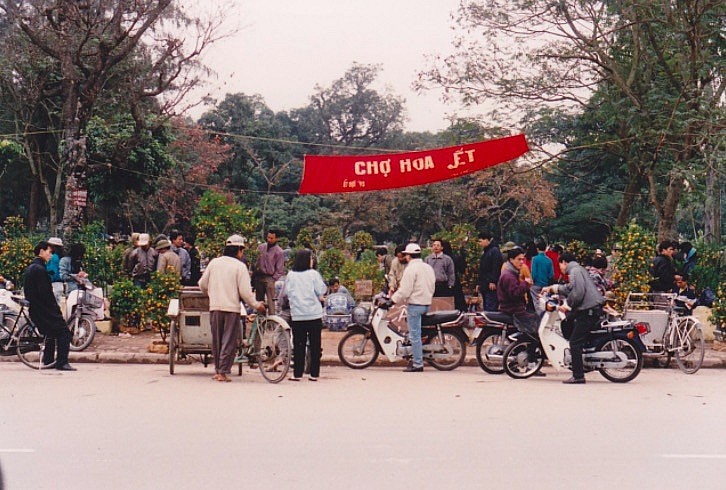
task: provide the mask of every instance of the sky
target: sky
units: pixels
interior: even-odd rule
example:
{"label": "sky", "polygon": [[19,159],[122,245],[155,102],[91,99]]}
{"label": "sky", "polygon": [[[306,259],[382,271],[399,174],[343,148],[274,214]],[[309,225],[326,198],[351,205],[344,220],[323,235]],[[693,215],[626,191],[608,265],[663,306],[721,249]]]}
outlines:
{"label": "sky", "polygon": [[211,79],[204,90],[219,101],[228,93],[260,94],[271,109],[276,112],[307,106],[317,84],[325,88],[342,76],[354,63],[382,65],[382,70],[374,88],[382,92],[388,87],[393,94],[404,97],[408,119],[404,128],[409,131],[440,131],[448,126],[447,114],[453,113],[455,108],[441,103],[439,90],[417,94],[411,87],[418,71],[427,68],[426,55],[450,53],[454,34],[451,14],[459,4],[459,0],[229,0],[232,7],[225,11],[226,26],[236,28],[235,34],[211,46],[203,59],[217,74],[216,79]]}

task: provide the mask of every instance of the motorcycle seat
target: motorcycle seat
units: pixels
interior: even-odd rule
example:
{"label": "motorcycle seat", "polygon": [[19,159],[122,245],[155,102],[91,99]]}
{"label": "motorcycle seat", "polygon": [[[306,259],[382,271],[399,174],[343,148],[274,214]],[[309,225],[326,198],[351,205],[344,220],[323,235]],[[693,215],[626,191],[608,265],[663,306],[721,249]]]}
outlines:
{"label": "motorcycle seat", "polygon": [[427,326],[439,324],[446,323],[456,320],[462,313],[458,310],[444,310],[442,311],[430,312],[423,315],[422,318],[422,326]]}
{"label": "motorcycle seat", "polygon": [[494,322],[502,323],[510,325],[513,325],[513,319],[512,315],[506,313],[495,311],[483,311],[482,313],[487,320]]}

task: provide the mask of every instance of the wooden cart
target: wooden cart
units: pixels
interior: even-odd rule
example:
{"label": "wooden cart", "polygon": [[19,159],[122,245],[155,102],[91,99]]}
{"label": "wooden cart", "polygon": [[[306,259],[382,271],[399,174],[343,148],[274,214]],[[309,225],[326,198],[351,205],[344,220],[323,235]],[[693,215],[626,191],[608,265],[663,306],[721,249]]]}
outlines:
{"label": "wooden cart", "polygon": [[[265,378],[270,382],[276,383],[284,378],[289,368],[292,348],[290,326],[281,318],[274,315],[248,315],[240,303],[240,344],[235,362],[238,366],[238,374],[242,375],[242,362],[248,362],[251,367],[258,367]],[[169,346],[169,373],[174,375],[176,361],[185,359],[190,355],[199,355],[205,368],[212,359],[212,340],[209,309],[209,298],[197,287],[184,287],[180,293],[180,297],[170,301],[167,313],[170,319]]]}

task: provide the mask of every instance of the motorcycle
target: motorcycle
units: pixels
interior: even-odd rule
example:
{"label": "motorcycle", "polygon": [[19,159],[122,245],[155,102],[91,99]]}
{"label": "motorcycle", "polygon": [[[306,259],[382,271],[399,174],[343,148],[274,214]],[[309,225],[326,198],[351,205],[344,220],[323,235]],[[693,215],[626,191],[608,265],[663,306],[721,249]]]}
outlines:
{"label": "motorcycle", "polygon": [[[381,352],[391,362],[402,359],[410,360],[413,354],[408,335],[396,329],[387,318],[387,311],[393,305],[386,296],[376,299],[372,311],[364,306],[356,306],[351,313],[352,321],[338,345],[338,356],[343,364],[354,369],[363,369],[373,365]],[[457,310],[426,313],[422,318],[423,359],[436,369],[445,371],[452,370],[463,364],[466,354],[466,336],[461,326],[465,314]]]}
{"label": "motorcycle", "polygon": [[512,315],[494,311],[481,311],[466,314],[467,318],[463,329],[468,333],[469,345],[475,346],[477,362],[481,369],[488,373],[497,375],[504,373],[503,360],[504,351],[511,342],[508,337],[515,331]]}
{"label": "motorcycle", "polygon": [[[590,332],[583,348],[583,361],[585,372],[597,371],[610,382],[625,383],[637,377],[643,366],[643,354],[646,349],[640,337],[648,333],[650,329],[647,323],[639,323],[629,320],[611,320],[604,318],[600,323],[599,328]],[[561,325],[564,315],[559,309],[560,304],[565,304],[556,297],[543,295],[540,299],[544,312],[541,316],[536,336],[525,332],[518,332],[509,337],[513,341],[504,352],[503,361],[504,370],[511,377],[517,379],[529,378],[539,371],[547,359],[557,372],[571,370],[571,356],[569,342],[561,333]],[[534,342],[534,360],[530,361],[528,351]]]}
{"label": "motorcycle", "polygon": [[81,351],[88,347],[94,339],[97,328],[95,321],[104,319],[104,301],[102,289],[96,287],[86,278],[82,278],[75,274],[70,274],[71,279],[78,283],[78,288],[70,292],[66,300],[65,316],[67,324],[73,335],[70,346],[70,351]]}

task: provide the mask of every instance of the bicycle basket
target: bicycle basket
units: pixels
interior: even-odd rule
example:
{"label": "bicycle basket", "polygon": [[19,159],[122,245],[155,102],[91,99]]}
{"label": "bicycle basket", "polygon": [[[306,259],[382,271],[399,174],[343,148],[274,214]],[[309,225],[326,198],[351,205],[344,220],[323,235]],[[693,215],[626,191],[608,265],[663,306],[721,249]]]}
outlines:
{"label": "bicycle basket", "polygon": [[103,306],[103,299],[99,297],[94,295],[87,291],[84,291],[83,294],[84,295],[83,302],[88,306],[92,308],[99,308]]}

